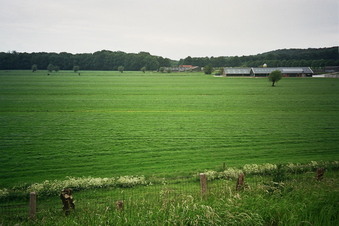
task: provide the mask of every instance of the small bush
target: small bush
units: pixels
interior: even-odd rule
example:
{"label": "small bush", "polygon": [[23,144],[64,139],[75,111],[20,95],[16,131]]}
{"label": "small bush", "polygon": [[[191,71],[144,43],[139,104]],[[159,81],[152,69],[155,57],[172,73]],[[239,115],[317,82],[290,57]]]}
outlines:
{"label": "small bush", "polygon": [[255,164],[248,164],[244,165],[243,169],[246,174],[269,174],[276,170],[278,166],[273,164],[267,163],[264,164],[259,165]]}
{"label": "small bush", "polygon": [[8,196],[9,192],[8,193],[8,189],[4,188],[5,189],[0,189],[0,198]]}
{"label": "small bush", "polygon": [[239,175],[239,174],[243,173],[243,171],[239,169],[231,168],[229,168],[223,171],[224,172],[219,173],[219,178],[232,179],[237,179]]}
{"label": "small bush", "polygon": [[117,179],[117,186],[126,188],[127,187],[133,187],[137,185],[146,185],[146,181],[144,176],[139,176],[141,177],[135,176],[122,176]]}

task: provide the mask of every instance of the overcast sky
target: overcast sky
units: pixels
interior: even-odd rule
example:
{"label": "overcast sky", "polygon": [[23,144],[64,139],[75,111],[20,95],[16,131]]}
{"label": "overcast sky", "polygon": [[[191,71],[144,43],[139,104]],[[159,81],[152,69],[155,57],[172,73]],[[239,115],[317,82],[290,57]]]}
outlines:
{"label": "overcast sky", "polygon": [[178,60],[188,56],[192,57],[250,55],[283,48],[307,48],[330,47],[339,45],[339,0],[334,0],[0,0],[0,52],[14,51],[23,52],[54,52],[91,53],[100,50],[122,51],[132,53],[143,51],[156,55]]}

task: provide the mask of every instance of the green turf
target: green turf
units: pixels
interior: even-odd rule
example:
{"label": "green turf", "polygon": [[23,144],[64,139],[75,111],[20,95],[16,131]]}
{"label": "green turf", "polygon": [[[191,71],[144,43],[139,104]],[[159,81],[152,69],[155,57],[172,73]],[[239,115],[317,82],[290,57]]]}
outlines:
{"label": "green turf", "polygon": [[291,78],[284,78],[277,83],[277,87],[272,87],[266,78],[217,78],[200,73],[172,74],[132,72],[81,72],[81,76],[71,72],[52,73],[49,77],[44,71],[34,73],[27,71],[0,71],[0,187],[6,187],[25,182],[29,183],[38,182],[48,179],[61,179],[67,176],[83,176],[106,177],[122,175],[159,175],[174,176],[220,167],[224,162],[229,166],[237,166],[254,163],[307,162],[314,160],[339,160],[339,79]]}

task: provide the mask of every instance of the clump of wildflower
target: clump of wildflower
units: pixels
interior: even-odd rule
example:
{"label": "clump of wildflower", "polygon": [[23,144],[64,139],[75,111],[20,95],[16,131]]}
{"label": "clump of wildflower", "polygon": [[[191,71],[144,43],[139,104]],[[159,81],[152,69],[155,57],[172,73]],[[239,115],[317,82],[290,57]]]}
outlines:
{"label": "clump of wildflower", "polygon": [[144,176],[139,177],[131,176],[124,176],[117,179],[113,177],[111,178],[104,178],[82,177],[78,178],[74,177],[66,177],[66,180],[55,180],[51,181],[47,180],[41,183],[37,183],[33,184],[27,188],[27,192],[36,191],[39,195],[46,196],[51,195],[55,195],[59,194],[62,189],[67,188],[71,188],[75,190],[84,190],[96,188],[103,188],[119,186],[122,187],[132,187],[138,185],[146,185],[146,181]]}
{"label": "clump of wildflower", "polygon": [[205,176],[206,174],[207,180],[211,181],[209,180],[213,180],[217,178],[218,178],[218,172],[211,170],[207,170],[204,172]]}
{"label": "clump of wildflower", "polygon": [[239,175],[239,174],[243,173],[243,171],[239,169],[233,168],[229,168],[227,169],[222,172],[220,172],[219,177],[219,178],[232,179],[237,179]]}
{"label": "clump of wildflower", "polygon": [[0,189],[0,198],[5,197],[9,195],[9,193],[8,189],[4,188],[5,189]]}
{"label": "clump of wildflower", "polygon": [[138,185],[143,185],[147,184],[144,176],[122,176],[118,178],[116,182],[117,186],[124,187],[132,187]]}
{"label": "clump of wildflower", "polygon": [[277,168],[277,165],[272,164],[268,163],[264,163],[266,164],[257,165],[259,164],[247,164],[243,166],[243,169],[245,173],[250,174],[265,174],[274,172]]}

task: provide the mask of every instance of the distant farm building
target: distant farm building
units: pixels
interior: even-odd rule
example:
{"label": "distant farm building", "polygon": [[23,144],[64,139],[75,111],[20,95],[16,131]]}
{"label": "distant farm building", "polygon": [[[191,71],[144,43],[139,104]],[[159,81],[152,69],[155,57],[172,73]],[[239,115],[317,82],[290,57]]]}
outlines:
{"label": "distant farm building", "polygon": [[200,71],[200,67],[191,65],[180,65],[179,67],[179,71]]}
{"label": "distant farm building", "polygon": [[314,73],[311,68],[307,67],[281,67],[273,68],[266,67],[262,68],[224,68],[224,75],[227,76],[244,76],[261,77],[265,77],[269,75],[273,71],[277,70],[281,71],[284,77],[311,77]]}
{"label": "distant farm building", "polygon": [[227,76],[250,76],[251,68],[224,68],[224,74]]}
{"label": "distant farm building", "polygon": [[180,65],[177,67],[165,68],[165,70],[169,70],[173,72],[186,72],[201,71],[201,70],[199,66],[187,65]]}

